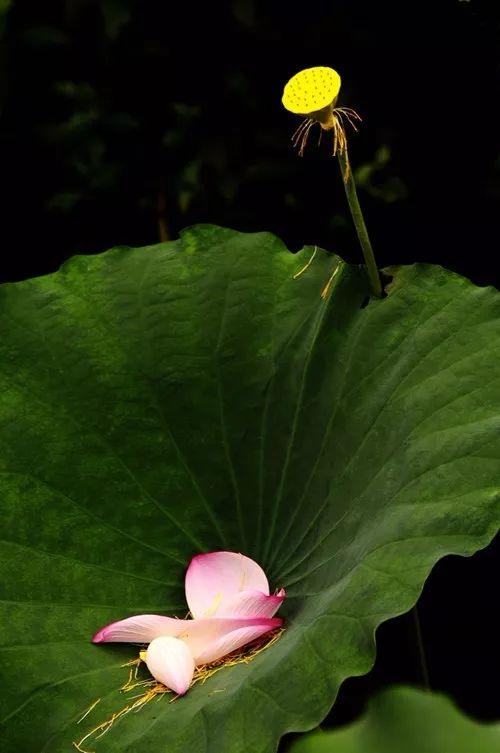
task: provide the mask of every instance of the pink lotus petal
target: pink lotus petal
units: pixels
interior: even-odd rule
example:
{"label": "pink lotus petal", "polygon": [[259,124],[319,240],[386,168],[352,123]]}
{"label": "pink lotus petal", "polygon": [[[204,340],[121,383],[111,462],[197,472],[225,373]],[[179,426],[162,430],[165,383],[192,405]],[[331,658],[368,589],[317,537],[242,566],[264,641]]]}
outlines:
{"label": "pink lotus petal", "polygon": [[113,623],[100,630],[93,638],[93,643],[109,642],[149,643],[161,637],[179,638],[189,647],[194,659],[197,664],[213,661],[241,647],[282,624],[281,618],[267,617],[257,617],[211,618],[195,620],[183,620],[155,615],[140,615]]}
{"label": "pink lotus petal", "polygon": [[197,665],[214,661],[258,638],[271,630],[282,625],[282,618],[275,618],[260,617],[256,618],[211,618],[187,621],[186,630],[177,636],[188,645]]}
{"label": "pink lotus petal", "polygon": [[145,660],[149,670],[155,679],[179,695],[185,694],[189,687],[194,673],[195,665],[194,659],[186,643],[174,637],[162,636],[153,640],[148,647]]}
{"label": "pink lotus petal", "polygon": [[97,632],[92,639],[92,643],[111,642],[148,643],[161,636],[175,636],[185,629],[185,624],[192,622],[158,615],[138,615],[109,624]]}
{"label": "pink lotus petal", "polygon": [[220,610],[224,609],[228,600],[232,599],[236,594],[242,591],[255,590],[269,596],[269,586],[265,573],[259,565],[244,555],[232,552],[221,551],[198,555],[193,557],[186,573],[185,583],[186,599],[193,618],[212,617],[218,614]]}
{"label": "pink lotus petal", "polygon": [[272,617],[276,612],[282,603],[286,595],[285,589],[282,589],[273,595],[268,595],[256,590],[248,590],[237,593],[231,598],[226,600],[217,611],[217,617]]}

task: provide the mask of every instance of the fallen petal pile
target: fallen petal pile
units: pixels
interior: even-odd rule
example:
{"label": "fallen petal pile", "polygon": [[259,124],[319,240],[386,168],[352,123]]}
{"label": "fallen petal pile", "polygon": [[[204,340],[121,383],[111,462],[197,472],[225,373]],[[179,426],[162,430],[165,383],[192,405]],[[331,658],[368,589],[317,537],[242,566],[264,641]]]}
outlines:
{"label": "fallen petal pile", "polygon": [[156,615],[139,615],[112,623],[98,631],[92,639],[94,643],[109,642],[124,642],[148,644],[145,660],[149,670],[156,680],[180,695],[185,694],[191,683],[196,666],[216,661],[282,625],[282,618],[273,617],[286,596],[285,589],[270,595],[267,578],[261,567],[251,559],[239,553],[220,551],[195,556],[190,562],[185,579],[186,598],[192,619],[179,619]]}

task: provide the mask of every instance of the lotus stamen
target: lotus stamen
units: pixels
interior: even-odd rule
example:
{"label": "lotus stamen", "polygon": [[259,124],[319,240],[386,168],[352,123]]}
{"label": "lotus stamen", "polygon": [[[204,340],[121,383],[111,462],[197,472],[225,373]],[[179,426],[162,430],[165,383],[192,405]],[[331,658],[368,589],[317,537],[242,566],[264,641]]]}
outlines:
{"label": "lotus stamen", "polygon": [[[129,678],[119,691],[123,693],[129,693],[138,687],[144,690],[129,698],[129,703],[106,719],[96,725],[78,741],[73,741],[73,746],[81,753],[96,753],[81,747],[91,739],[98,740],[106,734],[115,723],[130,712],[137,712],[153,700],[170,695],[169,704],[177,700],[182,696],[154,679],[130,682],[131,676],[136,678],[139,667],[146,661],[146,651],[141,650],[138,657],[121,666],[129,668]],[[263,636],[244,648],[206,665],[196,667],[190,687],[199,684],[203,685],[209,679],[222,670],[226,668],[249,663],[266,650],[273,646],[280,639],[284,632],[284,628],[279,628]],[[88,716],[101,699],[97,699],[85,712],[80,721]],[[224,688],[212,691],[208,694],[224,692]]]}

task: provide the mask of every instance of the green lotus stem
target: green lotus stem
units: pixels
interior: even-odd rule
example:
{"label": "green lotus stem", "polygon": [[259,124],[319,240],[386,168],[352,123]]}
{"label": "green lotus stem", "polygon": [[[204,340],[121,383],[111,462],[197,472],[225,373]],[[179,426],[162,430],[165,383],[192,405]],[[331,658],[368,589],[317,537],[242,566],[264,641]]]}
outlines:
{"label": "green lotus stem", "polygon": [[377,298],[382,296],[382,286],[375,258],[362,212],[358,199],[354,177],[349,162],[347,148],[342,150],[338,150],[337,154],[345,190],[350,211],[352,218],[362,250],[373,293]]}
{"label": "green lotus stem", "polygon": [[418,654],[422,678],[425,688],[429,691],[431,687],[427,662],[419,616],[417,604],[412,608],[414,626],[417,643]]}

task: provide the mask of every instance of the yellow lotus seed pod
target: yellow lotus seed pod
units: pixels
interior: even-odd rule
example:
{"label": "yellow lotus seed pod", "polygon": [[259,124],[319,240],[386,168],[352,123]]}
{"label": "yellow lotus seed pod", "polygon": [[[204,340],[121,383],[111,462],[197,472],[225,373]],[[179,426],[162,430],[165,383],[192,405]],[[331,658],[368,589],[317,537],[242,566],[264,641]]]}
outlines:
{"label": "yellow lotus seed pod", "polygon": [[341,79],[338,73],[332,68],[319,66],[302,70],[291,78],[285,86],[282,101],[285,108],[292,113],[302,115],[312,115],[335,103],[341,86]]}
{"label": "yellow lotus seed pod", "polygon": [[285,86],[282,98],[282,102],[285,108],[294,114],[304,116],[304,120],[296,130],[292,137],[293,146],[298,148],[299,156],[303,155],[310,131],[313,126],[319,125],[322,131],[331,131],[333,135],[333,155],[346,153],[347,145],[346,124],[350,125],[354,131],[358,131],[356,123],[362,120],[355,110],[349,107],[337,107],[336,104],[341,84],[341,79],[339,75],[334,69],[327,67],[313,67],[301,71],[292,77]]}

